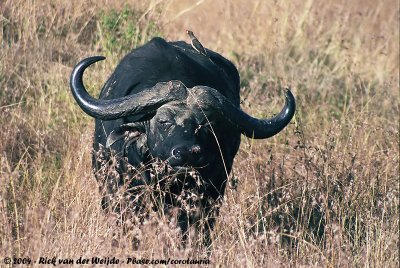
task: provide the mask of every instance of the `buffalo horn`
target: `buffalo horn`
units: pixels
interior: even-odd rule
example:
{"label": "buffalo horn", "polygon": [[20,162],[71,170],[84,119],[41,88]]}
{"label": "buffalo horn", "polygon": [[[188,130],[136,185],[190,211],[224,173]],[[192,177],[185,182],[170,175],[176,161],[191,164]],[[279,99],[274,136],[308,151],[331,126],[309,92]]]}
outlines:
{"label": "buffalo horn", "polygon": [[248,137],[256,139],[263,139],[271,137],[280,132],[291,120],[294,115],[296,107],[295,103],[295,99],[289,88],[287,88],[285,93],[286,102],[281,112],[272,118],[260,119],[254,118],[235,106],[224,96],[216,90],[212,88],[203,86],[198,86],[189,90],[190,101],[195,102],[202,108],[209,108],[211,107],[224,118],[229,121],[232,125],[237,127],[242,133]]}
{"label": "buffalo horn", "polygon": [[103,120],[110,120],[117,119],[122,117],[138,115],[144,115],[153,112],[164,104],[173,101],[186,99],[187,95],[187,88],[179,81],[173,81],[158,83],[153,87],[132,95],[110,100],[102,100],[96,99],[89,95],[84,86],[82,77],[85,70],[88,66],[105,58],[101,56],[95,56],[84,59],[76,65],[71,75],[70,82],[71,91],[78,104],[83,110],[84,112],[93,117]]}

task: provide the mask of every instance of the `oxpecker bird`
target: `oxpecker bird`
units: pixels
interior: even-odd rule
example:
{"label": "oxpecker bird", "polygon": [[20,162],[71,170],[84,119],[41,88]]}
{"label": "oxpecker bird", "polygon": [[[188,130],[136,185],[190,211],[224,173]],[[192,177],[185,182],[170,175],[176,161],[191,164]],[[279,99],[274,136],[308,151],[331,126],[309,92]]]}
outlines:
{"label": "oxpecker bird", "polygon": [[191,44],[194,49],[201,54],[207,57],[208,57],[208,55],[205,49],[198,39],[197,39],[192,31],[188,30],[186,30],[187,33],[191,39]]}

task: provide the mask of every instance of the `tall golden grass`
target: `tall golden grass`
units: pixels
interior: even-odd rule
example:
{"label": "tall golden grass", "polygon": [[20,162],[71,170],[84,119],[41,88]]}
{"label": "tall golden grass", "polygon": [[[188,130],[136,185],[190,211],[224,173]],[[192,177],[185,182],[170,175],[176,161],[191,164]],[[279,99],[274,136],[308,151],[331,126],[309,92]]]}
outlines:
{"label": "tall golden grass", "polygon": [[[147,258],[210,259],[212,266],[235,267],[325,266],[334,267],[399,267],[399,1],[393,1],[255,1],[236,0],[230,1],[127,1],[3,0],[0,6],[0,258],[7,256],[28,257],[35,261],[41,256],[65,258],[104,256]],[[185,28],[192,29],[204,45],[220,53],[235,63],[241,74],[242,109],[258,117],[270,116],[282,106],[282,87],[290,84],[296,97],[298,110],[292,123],[282,133],[268,140],[259,141],[243,138],[220,214],[213,235],[212,247],[207,250],[193,240],[183,247],[177,226],[165,216],[155,214],[140,226],[120,226],[115,224],[115,216],[100,210],[100,196],[90,163],[93,122],[77,107],[69,90],[69,76],[74,65],[83,57],[100,54],[108,56],[106,61],[87,71],[85,82],[93,94],[97,93],[119,60],[132,49],[159,34],[169,40],[187,40]]]}

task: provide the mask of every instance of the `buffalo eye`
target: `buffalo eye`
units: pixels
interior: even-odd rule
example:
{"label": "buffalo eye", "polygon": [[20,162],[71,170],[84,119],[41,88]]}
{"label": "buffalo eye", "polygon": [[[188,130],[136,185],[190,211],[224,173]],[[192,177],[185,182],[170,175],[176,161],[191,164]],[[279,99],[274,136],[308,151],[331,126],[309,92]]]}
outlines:
{"label": "buffalo eye", "polygon": [[163,129],[168,130],[173,124],[174,123],[169,120],[165,119],[159,119],[158,122],[163,128]]}

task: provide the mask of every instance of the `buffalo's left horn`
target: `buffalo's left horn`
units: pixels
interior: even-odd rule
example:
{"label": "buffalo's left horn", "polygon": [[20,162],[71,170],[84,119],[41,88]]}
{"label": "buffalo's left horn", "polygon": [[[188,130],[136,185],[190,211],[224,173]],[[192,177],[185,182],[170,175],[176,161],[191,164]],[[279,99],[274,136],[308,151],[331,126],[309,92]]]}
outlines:
{"label": "buffalo's left horn", "polygon": [[286,89],[286,102],[281,112],[272,118],[260,119],[254,118],[235,106],[224,96],[216,90],[212,88],[203,86],[198,86],[189,90],[190,101],[197,103],[201,107],[207,108],[211,107],[224,118],[228,120],[232,125],[237,127],[242,133],[248,137],[256,139],[262,139],[271,137],[280,132],[291,120],[295,113],[296,108],[294,96],[289,89]]}
{"label": "buffalo's left horn", "polygon": [[70,82],[71,91],[78,104],[83,110],[84,112],[93,117],[104,120],[112,120],[127,116],[140,115],[144,115],[153,112],[161,106],[166,103],[177,100],[184,100],[187,96],[187,89],[183,83],[179,81],[174,81],[159,83],[153,87],[132,95],[110,100],[104,100],[96,99],[89,95],[83,84],[83,73],[88,66],[105,58],[101,56],[95,56],[84,59],[76,65],[71,75]]}

